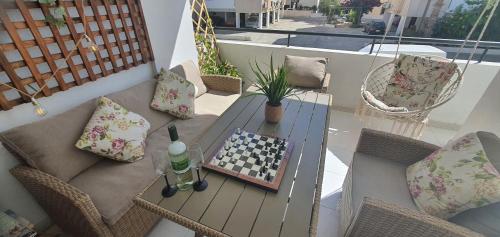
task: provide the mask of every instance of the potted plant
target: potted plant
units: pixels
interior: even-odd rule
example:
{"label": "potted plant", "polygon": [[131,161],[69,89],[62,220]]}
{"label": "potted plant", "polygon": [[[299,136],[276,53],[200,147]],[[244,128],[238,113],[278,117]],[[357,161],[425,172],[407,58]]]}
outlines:
{"label": "potted plant", "polygon": [[267,122],[272,123],[276,123],[280,121],[283,114],[283,110],[281,102],[284,98],[289,97],[295,95],[293,88],[289,85],[286,79],[286,71],[284,66],[278,67],[275,71],[273,64],[273,59],[271,55],[269,72],[264,72],[260,67],[256,61],[254,68],[252,65],[252,70],[256,77],[255,85],[257,88],[257,92],[251,94],[258,94],[266,96],[268,100],[266,103],[265,112],[265,118]]}

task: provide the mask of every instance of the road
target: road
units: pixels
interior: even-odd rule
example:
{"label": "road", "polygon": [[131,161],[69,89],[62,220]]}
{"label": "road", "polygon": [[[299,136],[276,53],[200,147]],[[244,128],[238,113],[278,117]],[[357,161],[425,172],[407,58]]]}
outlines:
{"label": "road", "polygon": [[[363,34],[362,28],[336,28],[330,24],[325,24],[326,21],[326,17],[317,15],[312,17],[305,17],[290,19],[281,19],[280,21],[273,24],[267,29],[296,31],[307,32],[336,33]],[[367,39],[359,39],[353,38],[347,39],[342,37],[308,36],[301,35],[297,36],[292,35],[290,41],[290,45],[294,46],[318,48],[333,49],[338,49],[356,51],[370,44],[371,40]],[[225,39],[228,35],[232,39],[245,39],[253,42],[270,44],[283,45],[287,45],[287,35],[271,34],[248,32],[240,32],[222,31],[218,30],[216,33],[224,36],[218,36]]]}
{"label": "road", "polygon": [[[337,28],[330,24],[326,24],[326,17],[315,14],[311,17],[285,18],[271,25],[268,29],[295,31],[308,32],[335,33],[362,34],[367,34],[362,32],[362,28]],[[315,36],[300,35],[296,36],[292,35],[290,39],[290,45],[295,46],[317,48],[356,51],[372,43],[370,39],[349,38],[339,37]],[[217,30],[216,33],[220,39],[244,40],[259,43],[282,45],[287,45],[287,35],[258,33],[252,32],[238,32]],[[487,56],[482,60],[493,62],[500,62],[500,50],[489,50]],[[454,55],[458,48],[440,47],[436,47],[446,51],[449,57]],[[469,49],[459,56],[459,59],[467,59],[471,50]],[[478,59],[483,51],[482,49],[479,49],[473,59]],[[396,43],[394,42],[384,42],[387,43]]]}

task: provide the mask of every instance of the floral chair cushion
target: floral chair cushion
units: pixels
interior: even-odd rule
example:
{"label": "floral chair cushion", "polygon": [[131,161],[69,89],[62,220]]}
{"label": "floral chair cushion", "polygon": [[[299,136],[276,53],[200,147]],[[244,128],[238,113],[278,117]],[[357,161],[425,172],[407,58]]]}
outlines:
{"label": "floral chair cushion", "polygon": [[474,208],[485,206],[496,202],[500,202],[500,174],[487,157],[482,145],[479,139],[475,133],[471,133],[449,143],[424,159],[408,167],[406,173],[410,192],[417,207],[429,214],[445,219],[450,218],[464,211]]}
{"label": "floral chair cushion", "polygon": [[145,142],[150,125],[148,121],[138,114],[129,111],[120,105],[105,97],[101,97],[98,101],[98,106],[84,130],[83,134],[77,142],[76,147],[80,149],[89,151],[102,156],[119,161],[132,162],[142,159],[144,155],[145,146]]}
{"label": "floral chair cushion", "polygon": [[160,111],[167,112],[176,117],[183,119],[194,118],[194,103],[196,91],[196,88],[193,83],[174,73],[167,70],[158,82],[155,94],[151,104],[152,108]]}
{"label": "floral chair cushion", "polygon": [[386,105],[393,107],[405,107],[411,111],[422,109],[429,105],[433,104],[441,93],[446,85],[453,76],[457,68],[457,64],[433,59],[426,57],[401,54],[396,63],[394,73],[387,86],[382,99]]}

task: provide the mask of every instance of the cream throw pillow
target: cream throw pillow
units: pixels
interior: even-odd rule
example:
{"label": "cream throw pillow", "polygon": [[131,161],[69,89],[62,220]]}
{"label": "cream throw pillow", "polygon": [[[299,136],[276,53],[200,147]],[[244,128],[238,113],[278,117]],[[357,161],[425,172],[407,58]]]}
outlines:
{"label": "cream throw pillow", "polygon": [[77,142],[76,147],[80,149],[89,151],[94,153],[114,160],[132,162],[142,159],[144,155],[145,146],[145,142],[150,125],[148,121],[138,114],[129,111],[120,105],[105,97],[101,97],[98,101],[98,106],[84,130],[83,134]]}
{"label": "cream throw pillow", "polygon": [[327,58],[315,57],[306,57],[286,55],[285,57],[285,61],[286,79],[289,84],[296,87],[313,88],[317,89],[322,88],[324,79],[326,75],[326,66],[328,61]]}
{"label": "cream throw pillow", "polygon": [[464,211],[474,208],[485,206],[496,202],[500,202],[500,175],[488,158],[479,139],[475,133],[471,133],[449,143],[426,158],[412,165],[407,168],[407,181],[409,186],[409,190],[417,207],[429,214],[445,219],[450,218]]}
{"label": "cream throw pillow", "polygon": [[154,97],[151,103],[152,108],[160,111],[167,112],[176,117],[183,119],[194,118],[194,103],[196,91],[196,88],[193,83],[170,71],[166,71],[161,79],[158,81]]}

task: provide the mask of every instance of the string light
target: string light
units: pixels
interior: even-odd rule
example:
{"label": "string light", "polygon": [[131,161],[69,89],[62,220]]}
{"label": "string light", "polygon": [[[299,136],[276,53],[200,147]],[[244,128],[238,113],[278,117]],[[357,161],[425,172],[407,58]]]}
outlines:
{"label": "string light", "polygon": [[97,52],[99,49],[99,47],[88,35],[84,34],[84,37],[87,41],[89,45],[89,47],[93,52]]}
{"label": "string light", "polygon": [[[34,113],[38,116],[43,117],[49,112],[34,98],[40,93],[48,86],[47,82],[54,78],[55,76],[62,68],[58,67],[52,74],[45,82],[43,86],[42,86],[32,94],[27,93],[12,86],[6,83],[0,83],[0,85],[5,86],[9,88],[17,91],[17,92],[30,98],[31,102],[34,107]],[[73,49],[72,49],[64,60],[65,64],[73,55],[78,49],[84,39],[88,42],[88,48],[95,53],[99,52],[99,47],[86,33],[86,23],[85,16],[82,17],[83,28],[83,32],[80,38],[76,43]],[[81,2],[83,7],[83,0]],[[28,85],[33,89],[35,88]]]}
{"label": "string light", "polygon": [[37,116],[41,117],[45,116],[48,112],[45,108],[43,108],[41,104],[33,97],[32,96],[31,100],[34,107],[34,112]]}

